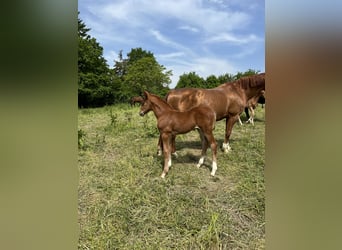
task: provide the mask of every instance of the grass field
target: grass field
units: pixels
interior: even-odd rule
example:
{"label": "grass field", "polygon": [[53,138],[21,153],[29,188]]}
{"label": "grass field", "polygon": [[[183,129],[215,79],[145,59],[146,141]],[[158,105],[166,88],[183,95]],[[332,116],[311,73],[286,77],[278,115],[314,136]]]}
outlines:
{"label": "grass field", "polygon": [[[232,150],[228,155],[218,150],[218,169],[215,177],[210,177],[211,163],[211,151],[208,149],[205,165],[198,169],[196,165],[201,154],[201,144],[197,131],[177,136],[176,143],[178,156],[172,158],[172,166],[165,180],[161,178],[163,158],[156,154],[159,133],[156,128],[156,120],[152,112],[144,117],[138,115],[139,107],[132,108],[128,105],[117,105],[94,109],[79,109],[78,120],[79,148],[79,222],[80,228],[79,249],[265,249],[265,189],[264,178],[265,156],[265,113],[259,104],[256,110],[255,126],[246,123],[242,126],[235,124],[231,137]],[[219,146],[223,143],[225,122],[220,120],[216,125],[214,134]]]}

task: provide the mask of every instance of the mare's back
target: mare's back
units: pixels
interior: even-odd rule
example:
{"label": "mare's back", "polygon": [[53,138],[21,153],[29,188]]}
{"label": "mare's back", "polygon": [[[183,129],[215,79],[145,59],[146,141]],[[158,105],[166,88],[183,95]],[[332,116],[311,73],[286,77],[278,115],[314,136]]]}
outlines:
{"label": "mare's back", "polygon": [[207,105],[211,107],[215,107],[216,108],[226,104],[226,98],[224,93],[220,90],[213,89],[191,88],[187,88],[185,89],[181,89],[171,90],[168,94],[166,99],[170,106],[177,110],[181,111],[185,111],[200,105],[202,104]]}

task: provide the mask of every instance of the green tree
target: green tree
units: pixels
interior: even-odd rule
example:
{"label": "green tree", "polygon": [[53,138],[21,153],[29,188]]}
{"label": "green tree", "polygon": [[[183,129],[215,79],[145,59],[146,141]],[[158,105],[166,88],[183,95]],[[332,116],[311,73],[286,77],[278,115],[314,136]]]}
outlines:
{"label": "green tree", "polygon": [[235,76],[233,74],[225,73],[227,74],[219,75],[218,78],[219,85],[225,83],[231,82],[235,80]]}
{"label": "green tree", "polygon": [[250,69],[246,70],[248,71],[242,72],[237,72],[237,74],[235,76],[235,80],[239,79],[240,78],[245,76],[249,76],[254,75],[259,73],[261,72],[256,70]]}
{"label": "green tree", "polygon": [[168,86],[171,81],[170,79],[171,71],[166,71],[166,68],[158,63],[153,57],[144,57],[129,65],[128,68],[127,74],[126,74],[123,88],[124,92],[133,95],[141,95],[145,89],[157,95],[165,95],[169,89]]}
{"label": "green tree", "polygon": [[154,58],[154,56],[152,52],[146,51],[141,48],[134,48],[127,54],[127,58],[123,58],[123,54],[121,49],[118,55],[118,60],[115,60],[114,63],[113,71],[116,76],[117,76],[122,80],[124,80],[127,73],[128,67],[128,66],[133,64],[135,62],[145,57],[150,57]]}
{"label": "green tree", "polygon": [[128,59],[127,57],[128,64],[130,64],[130,65],[139,60],[146,57],[154,58],[154,56],[152,52],[143,50],[143,49],[139,47],[140,48],[135,48],[131,49],[131,50],[127,55]]}
{"label": "green tree", "polygon": [[89,107],[102,106],[108,104],[112,104],[114,101],[114,95],[115,89],[118,89],[118,82],[111,72],[103,56],[103,49],[95,39],[88,35],[89,30],[81,19],[78,19],[78,91],[78,107]]}
{"label": "green tree", "polygon": [[172,75],[172,70],[167,70],[164,66],[159,64],[155,58],[152,52],[146,51],[141,48],[134,48],[127,54],[127,58],[122,58],[122,51],[120,51],[119,56],[119,60],[115,62],[113,71],[116,75],[120,77],[121,81],[120,96],[120,100],[124,101],[128,101],[132,96],[141,95],[144,90],[148,90],[153,93],[162,96],[166,94],[169,89],[169,85],[171,82],[170,76]]}
{"label": "green tree", "polygon": [[208,88],[214,88],[218,86],[220,84],[218,79],[215,75],[211,75],[207,77],[205,81],[205,87]]}
{"label": "green tree", "polygon": [[199,76],[194,72],[189,72],[191,73],[185,73],[180,76],[176,86],[175,88],[186,88],[184,87],[190,88],[188,87],[197,88],[203,88],[205,87],[205,83],[204,79]]}

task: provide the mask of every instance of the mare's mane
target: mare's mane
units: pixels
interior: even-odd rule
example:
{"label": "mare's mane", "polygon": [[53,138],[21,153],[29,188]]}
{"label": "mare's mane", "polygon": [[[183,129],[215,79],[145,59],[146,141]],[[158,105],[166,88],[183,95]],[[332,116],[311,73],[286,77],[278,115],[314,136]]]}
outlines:
{"label": "mare's mane", "polygon": [[240,78],[237,80],[233,82],[230,83],[233,84],[234,84],[242,88],[243,89],[248,89],[260,86],[265,85],[265,73],[261,73],[259,74],[253,75]]}

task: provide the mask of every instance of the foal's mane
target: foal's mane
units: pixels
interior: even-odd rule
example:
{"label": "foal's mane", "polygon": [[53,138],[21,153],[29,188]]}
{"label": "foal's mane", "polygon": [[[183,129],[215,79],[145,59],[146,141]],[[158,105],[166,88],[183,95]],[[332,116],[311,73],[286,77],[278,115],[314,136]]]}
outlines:
{"label": "foal's mane", "polygon": [[165,100],[158,96],[154,94],[150,93],[149,92],[150,97],[151,97],[158,100],[160,102],[158,103],[154,102],[156,101],[151,100],[152,103],[153,101],[154,105],[159,106],[161,106],[158,104],[161,103],[162,103],[166,106],[173,110],[174,110],[169,103],[168,104]]}

